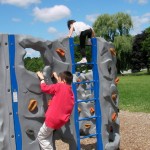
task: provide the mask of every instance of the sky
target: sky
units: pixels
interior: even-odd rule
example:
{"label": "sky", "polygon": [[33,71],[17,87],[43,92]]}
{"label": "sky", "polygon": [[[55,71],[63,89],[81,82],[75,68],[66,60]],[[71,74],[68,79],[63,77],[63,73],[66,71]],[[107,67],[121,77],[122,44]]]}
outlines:
{"label": "sky", "polygon": [[49,40],[52,41],[56,39],[65,37],[68,33],[67,22],[70,18],[77,21],[82,21],[92,26],[94,22],[99,15],[106,14],[110,15],[115,14],[119,12],[128,13],[131,17],[134,25],[132,30],[130,33],[134,35],[141,33],[144,29],[150,26],[150,0],[0,0],[0,34],[11,34],[30,35],[36,38],[41,38],[45,40]]}

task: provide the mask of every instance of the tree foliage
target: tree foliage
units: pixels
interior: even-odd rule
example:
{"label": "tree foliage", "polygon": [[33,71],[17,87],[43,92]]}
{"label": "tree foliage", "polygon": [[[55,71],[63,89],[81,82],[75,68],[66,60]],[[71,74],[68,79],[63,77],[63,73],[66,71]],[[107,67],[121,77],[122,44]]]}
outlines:
{"label": "tree foliage", "polygon": [[134,26],[133,25],[131,18],[129,14],[121,13],[123,12],[118,12],[117,14],[113,15],[115,22],[117,25],[116,24],[117,28],[118,32],[117,32],[120,36],[125,35],[129,35],[129,33],[130,29]]}
{"label": "tree foliage", "polygon": [[142,43],[142,50],[147,51],[149,54],[150,50],[150,27],[146,28],[148,29],[144,29],[146,30],[142,33],[146,36],[144,36],[144,41]]}
{"label": "tree foliage", "polygon": [[136,72],[141,70],[141,69],[146,67],[149,73],[150,63],[150,26],[149,28],[145,29],[142,33],[135,36],[133,44],[132,59],[132,68],[133,72]]}
{"label": "tree foliage", "polygon": [[122,70],[126,70],[130,68],[131,67],[130,63],[131,65],[131,60],[132,44],[133,40],[132,36],[128,36],[122,35],[124,36],[116,36],[114,40],[114,45],[116,49],[117,53],[117,67],[119,71]]}
{"label": "tree foliage", "polygon": [[93,26],[93,28],[96,34],[96,36],[100,36],[104,38],[105,40],[113,42],[117,52],[117,65],[118,73],[120,73],[120,70],[129,69],[130,67],[130,56],[132,49],[132,36],[130,36],[129,32],[133,25],[130,15],[125,13],[119,12],[117,14],[113,14],[113,15],[106,14],[100,15],[94,23]]}
{"label": "tree foliage", "polygon": [[26,69],[30,71],[35,72],[42,70],[44,68],[44,64],[41,58],[39,57],[40,58],[34,57],[35,58],[26,57],[24,60],[24,65]]}
{"label": "tree foliage", "polygon": [[129,32],[130,30],[133,26],[131,18],[129,14],[121,13],[123,12],[119,12],[116,14],[112,15],[106,14],[100,15],[94,23],[93,26],[93,28],[96,34],[96,36],[100,36],[104,38],[108,41],[112,41],[112,42],[114,41],[114,37],[116,36],[129,35]]}
{"label": "tree foliage", "polygon": [[116,24],[115,24],[112,16],[108,14],[104,14],[100,16],[99,16],[95,22],[94,21],[93,28],[96,34],[96,36],[100,36],[107,40],[108,41],[112,41],[115,35],[116,35],[116,31],[117,27]]}

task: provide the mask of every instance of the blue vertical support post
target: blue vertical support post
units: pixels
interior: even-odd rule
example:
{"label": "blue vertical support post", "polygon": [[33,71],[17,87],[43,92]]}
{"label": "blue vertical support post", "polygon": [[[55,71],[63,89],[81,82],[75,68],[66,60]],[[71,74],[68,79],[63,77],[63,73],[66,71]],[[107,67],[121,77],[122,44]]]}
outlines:
{"label": "blue vertical support post", "polygon": [[22,148],[22,139],[20,126],[18,114],[18,87],[16,78],[15,65],[15,36],[13,35],[8,35],[8,39],[9,51],[9,56],[10,70],[11,86],[12,102],[13,110],[14,124],[15,136],[16,146],[16,150],[21,150]]}
{"label": "blue vertical support post", "polygon": [[[77,150],[80,150],[80,136],[79,125],[78,116],[79,118],[78,114],[78,110],[77,95],[76,84],[74,83],[73,82],[72,86],[74,94],[75,99],[74,114],[74,119],[76,131],[77,146]],[[74,56],[75,58],[74,49],[74,39],[73,38],[69,38],[70,51],[72,63],[72,72],[74,75],[76,71],[75,67],[76,69],[75,65],[75,61]]]}
{"label": "blue vertical support post", "polygon": [[94,96],[96,100],[95,101],[95,114],[97,117],[96,121],[96,125],[97,141],[97,150],[103,150],[102,138],[101,131],[101,127],[102,119],[101,115],[100,102],[99,87],[100,87],[99,76],[97,65],[97,39],[95,38],[93,38],[91,39],[92,43],[92,60],[93,64],[94,64],[92,68],[93,74],[93,80],[95,81],[94,84]]}

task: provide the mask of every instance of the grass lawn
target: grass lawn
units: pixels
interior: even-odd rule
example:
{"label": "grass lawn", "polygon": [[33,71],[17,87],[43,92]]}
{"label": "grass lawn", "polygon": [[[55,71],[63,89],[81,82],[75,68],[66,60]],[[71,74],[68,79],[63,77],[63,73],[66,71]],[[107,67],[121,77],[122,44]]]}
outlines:
{"label": "grass lawn", "polygon": [[120,80],[118,84],[119,98],[119,106],[120,110],[128,110],[134,112],[145,112],[150,113],[150,75],[143,75],[139,74],[137,75],[133,75],[119,76]]}

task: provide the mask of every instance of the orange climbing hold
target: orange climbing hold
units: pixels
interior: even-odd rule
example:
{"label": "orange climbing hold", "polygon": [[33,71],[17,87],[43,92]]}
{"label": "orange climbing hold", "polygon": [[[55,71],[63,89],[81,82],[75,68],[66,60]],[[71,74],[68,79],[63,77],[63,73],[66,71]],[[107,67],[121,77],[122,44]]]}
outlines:
{"label": "orange climbing hold", "polygon": [[65,56],[65,51],[63,49],[59,48],[57,48],[56,51],[60,56]]}
{"label": "orange climbing hold", "polygon": [[115,101],[117,98],[117,94],[113,93],[112,95],[112,99]]}
{"label": "orange climbing hold", "polygon": [[116,56],[116,52],[114,48],[111,48],[109,49],[112,55]]}
{"label": "orange climbing hold", "polygon": [[81,78],[80,80],[78,77],[77,82],[81,82]]}
{"label": "orange climbing hold", "polygon": [[91,124],[85,124],[85,128],[88,129],[91,127]]}
{"label": "orange climbing hold", "polygon": [[48,107],[50,105],[51,101],[51,99],[49,99],[48,102]]}
{"label": "orange climbing hold", "polygon": [[78,112],[80,113],[81,112],[81,108],[79,106],[78,108]]}
{"label": "orange climbing hold", "polygon": [[36,109],[38,104],[36,100],[35,99],[31,99],[28,106],[28,110],[31,112],[35,110]]}
{"label": "orange climbing hold", "polygon": [[112,115],[112,120],[113,122],[116,121],[117,117],[117,115],[118,114],[114,113]]}
{"label": "orange climbing hold", "polygon": [[95,111],[93,107],[90,108],[90,112],[92,115]]}
{"label": "orange climbing hold", "polygon": [[115,80],[115,84],[118,84],[119,83],[119,79],[118,76]]}

